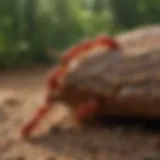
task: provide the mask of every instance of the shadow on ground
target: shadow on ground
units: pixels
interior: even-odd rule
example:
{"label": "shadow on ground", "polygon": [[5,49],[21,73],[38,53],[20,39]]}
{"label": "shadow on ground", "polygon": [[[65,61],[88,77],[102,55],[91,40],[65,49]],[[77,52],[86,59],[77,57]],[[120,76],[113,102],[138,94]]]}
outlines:
{"label": "shadow on ground", "polygon": [[106,118],[101,116],[100,121],[101,125],[97,125],[90,127],[85,126],[82,130],[72,130],[63,132],[56,130],[50,132],[46,135],[41,136],[27,139],[28,142],[35,145],[39,145],[43,147],[64,155],[70,155],[76,157],[80,155],[86,156],[91,155],[98,155],[102,154],[107,156],[118,156],[119,158],[128,157],[132,157],[136,159],[154,158],[156,155],[160,157],[159,153],[160,151],[160,141],[159,137],[160,125],[160,120],[148,120],[140,118],[139,119],[131,118],[120,118],[110,117]]}

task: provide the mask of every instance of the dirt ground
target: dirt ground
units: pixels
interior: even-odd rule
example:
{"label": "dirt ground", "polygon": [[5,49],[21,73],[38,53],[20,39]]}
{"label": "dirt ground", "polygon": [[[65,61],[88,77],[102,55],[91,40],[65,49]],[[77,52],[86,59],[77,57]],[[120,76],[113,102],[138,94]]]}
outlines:
{"label": "dirt ground", "polygon": [[[5,160],[37,160],[68,159],[80,159],[119,160],[128,160],[133,159],[139,160],[160,159],[160,138],[159,133],[145,132],[140,126],[130,127],[128,130],[126,126],[121,125],[110,127],[102,128],[92,127],[84,128],[83,130],[63,133],[47,133],[29,140],[22,139],[19,135],[19,130],[22,125],[27,118],[28,120],[30,116],[29,112],[31,113],[37,106],[38,102],[43,96],[44,87],[43,83],[44,79],[47,69],[34,69],[23,71],[19,71],[2,73],[0,84],[1,103],[0,114],[1,114],[0,119],[1,126],[0,133],[0,159]],[[32,101],[25,106],[25,103],[31,95],[35,95]],[[11,99],[17,99],[22,103],[19,103]]]}
{"label": "dirt ground", "polygon": [[115,120],[116,125],[111,124],[110,121],[107,121],[105,127],[90,126],[78,131],[69,131],[64,133],[58,132],[48,132],[47,123],[42,125],[42,130],[47,131],[46,133],[31,139],[22,139],[19,134],[20,129],[24,122],[28,120],[33,115],[36,108],[42,102],[44,93],[44,78],[49,68],[33,68],[31,69],[24,69],[13,71],[0,71],[0,122],[1,126],[0,131],[0,160],[66,160],[71,160],[75,159],[80,160],[147,160],[160,160],[160,136],[159,131],[149,131],[144,129],[141,124],[132,125],[128,123],[130,125],[118,124],[119,120]]}

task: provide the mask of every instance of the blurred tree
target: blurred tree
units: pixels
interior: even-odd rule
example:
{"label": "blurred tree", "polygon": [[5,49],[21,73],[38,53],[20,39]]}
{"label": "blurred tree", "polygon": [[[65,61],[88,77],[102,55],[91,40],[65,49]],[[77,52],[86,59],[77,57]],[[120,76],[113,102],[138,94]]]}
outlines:
{"label": "blurred tree", "polygon": [[134,27],[140,22],[139,18],[139,14],[138,7],[139,0],[120,0],[122,1],[114,0],[109,0],[109,2],[112,14],[113,14],[114,21],[117,27],[133,28]]}
{"label": "blurred tree", "polygon": [[153,1],[147,0],[142,0],[138,2],[140,3],[139,4],[138,6],[141,13],[141,17],[144,23],[146,24],[151,23],[149,24],[155,23],[159,23],[160,21],[159,15],[160,13],[160,1],[158,0],[151,0]]}
{"label": "blurred tree", "polygon": [[49,63],[51,59],[45,51],[57,50],[62,51],[71,44],[76,42],[86,37],[93,37],[101,32],[105,32],[108,34],[113,34],[141,25],[156,23],[160,22],[159,14],[160,14],[160,0],[87,0],[19,0],[0,0],[0,68],[5,67],[9,67],[31,65],[38,63]]}

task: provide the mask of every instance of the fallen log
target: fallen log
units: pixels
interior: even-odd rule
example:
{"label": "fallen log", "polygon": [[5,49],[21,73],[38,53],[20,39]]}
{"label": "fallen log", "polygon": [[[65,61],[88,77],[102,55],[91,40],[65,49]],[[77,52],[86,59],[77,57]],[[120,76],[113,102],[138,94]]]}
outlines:
{"label": "fallen log", "polygon": [[[106,51],[95,55],[90,58],[87,58],[81,63],[72,71],[69,72],[64,81],[63,88],[64,86],[63,92],[61,96],[69,103],[75,104],[89,97],[99,97],[101,100],[99,113],[107,115],[137,116],[146,117],[160,117],[160,77],[159,73],[160,69],[160,48],[159,44],[160,38],[160,26],[156,26],[151,28],[147,27],[142,30],[137,30],[132,33],[127,33],[131,36],[124,35],[116,37],[119,42],[122,46],[122,51],[117,51],[121,53],[114,53]],[[136,37],[134,38],[133,34],[135,34],[138,33]]]}

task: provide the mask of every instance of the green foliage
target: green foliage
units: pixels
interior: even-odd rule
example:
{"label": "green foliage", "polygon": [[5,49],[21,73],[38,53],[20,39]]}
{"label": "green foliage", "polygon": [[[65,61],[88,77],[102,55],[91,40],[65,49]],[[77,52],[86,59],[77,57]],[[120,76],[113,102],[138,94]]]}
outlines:
{"label": "green foliage", "polygon": [[160,13],[160,0],[87,0],[18,0],[0,0],[0,68],[6,68],[28,66],[37,64],[54,63],[54,56],[50,56],[47,52],[48,49],[62,51],[70,45],[86,37],[93,37],[102,32],[109,34],[113,34],[135,27],[139,25],[159,23],[160,21],[159,15]]}

